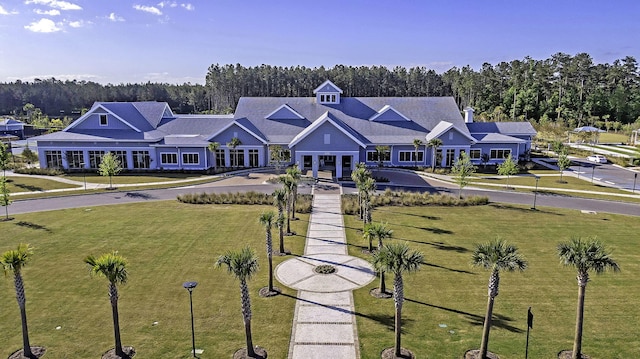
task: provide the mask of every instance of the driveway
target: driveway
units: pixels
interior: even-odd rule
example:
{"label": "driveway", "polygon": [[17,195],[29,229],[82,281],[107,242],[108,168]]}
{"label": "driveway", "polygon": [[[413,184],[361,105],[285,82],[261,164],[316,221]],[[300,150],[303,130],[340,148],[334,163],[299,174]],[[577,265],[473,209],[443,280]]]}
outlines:
{"label": "driveway", "polygon": [[635,181],[635,190],[640,191],[640,183],[637,178],[638,172],[620,167],[616,165],[608,164],[598,164],[588,161],[585,159],[578,159],[572,158],[572,162],[576,165],[570,167],[570,170],[582,179],[598,181],[610,186],[622,189],[630,190],[634,190],[634,179]]}

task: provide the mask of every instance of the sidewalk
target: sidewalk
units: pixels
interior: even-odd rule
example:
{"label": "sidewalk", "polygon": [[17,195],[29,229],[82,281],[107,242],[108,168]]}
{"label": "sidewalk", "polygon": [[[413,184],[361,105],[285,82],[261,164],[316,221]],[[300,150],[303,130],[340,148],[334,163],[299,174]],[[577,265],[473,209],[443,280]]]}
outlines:
{"label": "sidewalk", "polygon": [[[360,357],[352,290],[365,286],[375,279],[375,273],[367,261],[348,255],[341,209],[340,194],[326,194],[314,193],[312,214],[310,218],[304,255],[281,263],[276,269],[276,278],[284,285],[298,290],[288,359],[356,359]],[[319,274],[314,271],[315,267],[322,264],[329,264],[337,269],[333,274]]]}

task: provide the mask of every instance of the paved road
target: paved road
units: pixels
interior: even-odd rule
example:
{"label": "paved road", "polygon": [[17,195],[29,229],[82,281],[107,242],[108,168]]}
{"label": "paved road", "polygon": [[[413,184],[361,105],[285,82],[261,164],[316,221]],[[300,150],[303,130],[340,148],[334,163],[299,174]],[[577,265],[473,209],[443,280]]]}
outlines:
{"label": "paved road", "polygon": [[633,190],[634,186],[634,179],[636,187],[635,190],[640,192],[640,180],[636,179],[637,172],[622,168],[609,164],[597,164],[581,159],[573,159],[571,160],[578,165],[569,167],[571,171],[581,178],[589,180],[592,178],[596,181],[604,182],[605,184],[622,189]]}
{"label": "paved road", "polygon": [[[63,209],[70,208],[152,201],[173,200],[180,194],[204,192],[239,192],[251,190],[266,193],[270,193],[281,186],[254,182],[239,183],[232,178],[208,184],[176,188],[122,192],[110,192],[82,195],[23,200],[17,200],[9,208],[11,214]],[[618,202],[579,198],[559,195],[543,195],[539,194],[536,199],[536,207],[553,207],[640,216],[640,204]],[[457,188],[451,184],[434,180],[426,180],[412,173],[402,173],[393,177],[394,184],[379,183],[378,188],[381,192],[387,188],[436,193],[441,192],[457,195]],[[530,193],[493,191],[484,189],[473,189],[467,188],[463,190],[463,195],[481,195],[489,197],[490,201],[516,204],[533,205],[534,195]],[[343,193],[356,193],[357,191],[352,183],[343,183]],[[311,188],[307,185],[302,185],[298,193],[310,193]]]}

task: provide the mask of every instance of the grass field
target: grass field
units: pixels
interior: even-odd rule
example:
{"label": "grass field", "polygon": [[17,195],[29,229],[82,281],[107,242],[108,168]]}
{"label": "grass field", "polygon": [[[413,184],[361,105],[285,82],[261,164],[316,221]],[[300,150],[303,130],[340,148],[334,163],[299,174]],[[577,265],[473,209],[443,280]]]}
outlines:
{"label": "grass field", "polygon": [[[555,358],[560,350],[571,348],[574,334],[577,287],[575,270],[560,266],[555,245],[574,236],[596,235],[613,250],[613,257],[620,264],[622,271],[593,277],[587,288],[583,351],[593,358],[621,359],[635,357],[640,351],[640,341],[637,335],[637,319],[640,315],[636,300],[640,293],[636,275],[640,267],[640,246],[637,241],[640,230],[640,218],[607,214],[587,215],[575,211],[548,209],[533,212],[525,207],[490,205],[489,206],[457,208],[451,207],[385,207],[376,209],[372,218],[386,221],[394,231],[394,240],[408,242],[411,248],[423,251],[428,262],[419,273],[405,276],[405,294],[407,299],[403,309],[403,346],[414,351],[418,358],[461,358],[466,350],[479,347],[486,304],[489,273],[469,266],[474,243],[484,242],[499,236],[518,246],[529,262],[529,269],[522,273],[506,273],[501,276],[500,293],[496,300],[489,349],[504,358],[523,358],[525,349],[527,308],[531,306],[535,316],[529,350],[529,358]],[[374,299],[368,292],[378,285],[377,281],[353,293],[358,314],[358,331],[362,349],[362,358],[378,358],[382,349],[393,345],[393,300]],[[352,216],[347,216],[345,222],[351,255],[366,257],[359,246],[366,246],[359,230],[362,224]],[[391,287],[393,278],[387,278],[387,285]]]}
{"label": "grass field", "polygon": [[[196,340],[196,346],[205,350],[200,358],[230,358],[235,350],[244,346],[244,332],[240,310],[240,287],[225,270],[212,268],[216,257],[227,250],[250,245],[259,255],[261,268],[257,276],[249,282],[252,298],[254,343],[267,348],[270,358],[286,358],[295,303],[295,291],[285,289],[284,295],[270,298],[259,298],[257,291],[267,284],[267,268],[263,230],[257,222],[258,214],[272,207],[256,206],[196,206],[170,201],[118,206],[109,206],[17,215],[13,221],[0,223],[0,251],[12,250],[20,242],[31,243],[36,249],[33,260],[23,271],[25,283],[31,344],[48,347],[46,358],[99,358],[102,353],[113,346],[113,331],[110,306],[107,293],[107,281],[103,278],[91,278],[82,258],[118,249],[129,261],[129,283],[121,287],[119,305],[123,345],[133,345],[138,351],[136,358],[190,358],[191,340],[188,293],[182,286],[182,282],[194,280],[200,283],[193,294]],[[7,356],[21,347],[20,317],[13,287],[12,276],[0,279],[0,331],[2,335],[0,356]],[[286,247],[294,253],[302,255],[308,216],[298,215],[302,220],[292,222],[292,229],[304,236],[286,237]],[[289,257],[273,257],[276,264]]]}
{"label": "grass field", "polygon": [[[112,178],[113,185],[124,184],[163,182],[178,180],[202,178],[201,174],[168,173],[161,174],[155,173],[147,175],[138,173],[132,174],[125,174],[127,173],[114,176]],[[64,178],[82,182],[86,177],[86,181],[90,183],[109,184],[109,177],[100,175],[97,173],[87,173],[84,177],[82,174],[74,173],[69,173],[64,175]]]}
{"label": "grass field", "polygon": [[34,177],[14,176],[7,176],[7,187],[10,193],[23,192],[43,191],[47,190],[69,188],[74,188],[78,187],[78,186],[47,179],[38,178]]}

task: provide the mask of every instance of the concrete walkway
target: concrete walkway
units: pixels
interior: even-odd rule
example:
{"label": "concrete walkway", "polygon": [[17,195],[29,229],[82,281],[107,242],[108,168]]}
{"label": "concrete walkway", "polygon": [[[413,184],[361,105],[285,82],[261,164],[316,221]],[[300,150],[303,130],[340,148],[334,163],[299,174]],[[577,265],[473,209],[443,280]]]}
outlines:
{"label": "concrete walkway", "polygon": [[[314,189],[313,207],[308,230],[304,256],[291,259],[280,264],[275,271],[276,278],[284,285],[298,290],[288,359],[356,359],[360,357],[352,290],[365,286],[375,279],[375,273],[369,263],[365,260],[347,255],[347,247],[341,210],[340,194],[322,193],[331,191]],[[319,274],[314,271],[315,266],[328,263],[336,268],[336,272],[332,274]]]}

